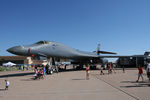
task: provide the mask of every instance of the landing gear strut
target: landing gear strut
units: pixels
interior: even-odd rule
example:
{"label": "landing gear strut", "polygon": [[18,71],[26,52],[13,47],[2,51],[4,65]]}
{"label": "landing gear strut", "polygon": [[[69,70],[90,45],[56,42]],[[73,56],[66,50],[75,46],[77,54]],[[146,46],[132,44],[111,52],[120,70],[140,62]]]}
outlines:
{"label": "landing gear strut", "polygon": [[48,59],[48,63],[46,67],[46,73],[49,74],[53,74],[54,72],[54,71],[58,73],[58,66],[55,65],[55,59],[53,58],[46,58]]}

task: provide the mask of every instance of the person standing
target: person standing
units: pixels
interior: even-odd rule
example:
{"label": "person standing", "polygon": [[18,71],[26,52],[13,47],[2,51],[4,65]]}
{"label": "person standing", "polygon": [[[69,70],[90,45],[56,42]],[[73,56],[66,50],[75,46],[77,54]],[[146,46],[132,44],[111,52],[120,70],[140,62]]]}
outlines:
{"label": "person standing", "polygon": [[116,73],[115,69],[116,65],[117,64],[112,64],[112,69],[114,73]]}
{"label": "person standing", "polygon": [[147,76],[150,82],[150,63],[148,61],[147,70],[146,68]]}
{"label": "person standing", "polygon": [[142,78],[142,82],[144,80],[143,77],[143,70],[141,66],[139,66],[138,69],[139,73],[138,71],[138,78],[136,82],[138,82],[140,77]]}
{"label": "person standing", "polygon": [[36,80],[38,77],[38,70],[36,65],[34,68],[34,73],[36,74],[32,75],[35,77]]}
{"label": "person standing", "polygon": [[88,64],[86,67],[86,80],[90,80],[89,79],[90,68]]}
{"label": "person standing", "polygon": [[112,63],[109,63],[108,68],[108,74],[111,74],[112,72]]}
{"label": "person standing", "polygon": [[44,64],[43,66],[43,72],[45,78],[46,76],[46,70]]}
{"label": "person standing", "polygon": [[104,65],[100,65],[100,75],[104,75],[103,69],[104,67]]}
{"label": "person standing", "polygon": [[123,65],[123,73],[125,73],[125,67]]}
{"label": "person standing", "polygon": [[6,83],[5,90],[8,90],[8,88],[10,84],[10,83],[6,78],[5,83]]}

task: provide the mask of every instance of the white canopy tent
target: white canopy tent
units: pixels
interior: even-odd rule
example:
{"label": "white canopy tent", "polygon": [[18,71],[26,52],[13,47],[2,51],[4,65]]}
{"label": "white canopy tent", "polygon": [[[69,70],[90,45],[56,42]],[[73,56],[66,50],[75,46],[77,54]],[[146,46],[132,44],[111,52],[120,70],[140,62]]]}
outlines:
{"label": "white canopy tent", "polygon": [[8,63],[4,63],[3,66],[9,67],[17,65],[15,63],[9,62]]}

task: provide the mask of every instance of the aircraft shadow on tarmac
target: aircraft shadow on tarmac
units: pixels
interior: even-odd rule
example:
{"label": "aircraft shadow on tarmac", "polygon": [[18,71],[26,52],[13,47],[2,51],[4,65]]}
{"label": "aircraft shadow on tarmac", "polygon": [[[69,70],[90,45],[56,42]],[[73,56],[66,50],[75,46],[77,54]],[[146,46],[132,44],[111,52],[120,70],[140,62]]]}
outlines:
{"label": "aircraft shadow on tarmac", "polygon": [[59,69],[59,72],[64,72],[77,71],[85,71],[85,68],[81,69]]}
{"label": "aircraft shadow on tarmac", "polygon": [[74,80],[87,80],[85,79],[81,78],[83,79],[71,79]]}
{"label": "aircraft shadow on tarmac", "polygon": [[135,81],[123,81],[120,83],[147,83],[149,82],[141,81],[137,82]]}
{"label": "aircraft shadow on tarmac", "polygon": [[35,74],[32,72],[28,72],[30,73],[20,73],[10,74],[4,75],[0,75],[0,78],[4,78],[13,77],[19,77],[24,76],[31,75]]}
{"label": "aircraft shadow on tarmac", "polygon": [[77,71],[73,69],[69,69],[63,70],[65,69],[60,69],[59,72],[66,72],[75,71]]}
{"label": "aircraft shadow on tarmac", "polygon": [[5,89],[0,89],[0,91],[5,91]]}
{"label": "aircraft shadow on tarmac", "polygon": [[38,80],[40,79],[36,79],[33,77],[34,78],[25,79],[21,79],[21,81],[29,81]]}
{"label": "aircraft shadow on tarmac", "polygon": [[[30,72],[28,73],[20,73],[10,74],[4,75],[0,75],[0,78],[4,78],[13,77],[19,77],[23,76],[32,75],[34,74],[34,72]],[[60,70],[60,72],[64,72],[77,71],[72,69],[68,69],[66,70]],[[78,71],[79,71],[79,70],[78,69]]]}
{"label": "aircraft shadow on tarmac", "polygon": [[133,81],[123,81],[120,83],[133,83],[133,85],[121,86],[119,87],[124,88],[128,88],[141,87],[150,87],[150,83],[148,82],[142,81],[144,82],[140,81],[139,82]]}

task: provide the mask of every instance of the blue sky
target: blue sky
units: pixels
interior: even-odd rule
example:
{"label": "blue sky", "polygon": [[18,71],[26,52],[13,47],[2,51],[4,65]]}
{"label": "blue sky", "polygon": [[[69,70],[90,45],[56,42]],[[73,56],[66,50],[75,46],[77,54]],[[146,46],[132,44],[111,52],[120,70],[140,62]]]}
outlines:
{"label": "blue sky", "polygon": [[111,51],[116,52],[120,55],[142,54],[146,51],[150,51],[150,1],[148,0],[0,0],[0,56],[12,55],[5,50],[11,47],[18,45],[31,44],[41,40],[45,40],[54,41],[58,42],[63,43],[77,49],[85,51],[93,51],[97,48],[97,44],[100,43],[101,45],[101,50]]}

